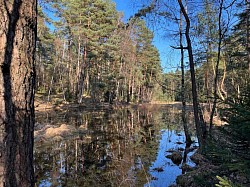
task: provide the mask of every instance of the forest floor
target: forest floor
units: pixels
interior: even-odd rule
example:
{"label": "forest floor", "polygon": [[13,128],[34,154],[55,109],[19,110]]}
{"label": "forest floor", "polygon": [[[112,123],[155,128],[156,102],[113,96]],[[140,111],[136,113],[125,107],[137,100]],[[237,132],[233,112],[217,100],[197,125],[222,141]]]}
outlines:
{"label": "forest floor", "polygon": [[[128,107],[137,108],[137,107],[141,108],[145,107],[146,108],[155,107],[165,105],[174,106],[177,110],[181,110],[182,106],[181,102],[165,102],[155,101],[148,103],[129,103],[129,104],[125,102],[115,102],[112,104],[110,104],[106,102],[94,102],[88,97],[83,97],[83,99],[81,103],[65,102],[60,95],[53,95],[50,99],[50,101],[47,101],[47,97],[46,99],[43,95],[37,94],[36,93],[35,104],[35,108],[36,112],[52,111],[65,110],[69,108],[79,108],[82,110],[88,111],[105,110],[112,110],[124,108]],[[192,106],[191,104],[187,104],[187,110],[190,111],[192,110]]]}
{"label": "forest floor", "polygon": [[[182,109],[182,103],[180,102],[169,102],[157,101],[153,101],[149,103],[129,103],[115,102],[112,104],[107,103],[103,102],[93,102],[91,98],[89,97],[83,97],[82,103],[65,102],[62,98],[62,96],[60,95],[53,95],[50,99],[50,101],[45,101],[48,99],[43,96],[45,95],[36,94],[35,105],[35,109],[37,113],[42,112],[52,112],[65,111],[70,109],[72,111],[80,109],[83,111],[91,112],[96,111],[103,111],[120,109],[125,108],[146,108],[150,109],[154,108],[155,109],[159,108],[163,106],[167,106],[174,107],[177,111],[181,111]],[[215,116],[212,122],[218,126],[222,126],[224,122],[217,116]],[[186,109],[188,113],[192,112],[193,108],[191,103],[187,103],[186,105]],[[204,118],[207,123],[209,123],[209,118],[210,116],[206,109],[205,111],[204,109]],[[201,104],[202,109],[203,108],[207,108],[205,104]]]}

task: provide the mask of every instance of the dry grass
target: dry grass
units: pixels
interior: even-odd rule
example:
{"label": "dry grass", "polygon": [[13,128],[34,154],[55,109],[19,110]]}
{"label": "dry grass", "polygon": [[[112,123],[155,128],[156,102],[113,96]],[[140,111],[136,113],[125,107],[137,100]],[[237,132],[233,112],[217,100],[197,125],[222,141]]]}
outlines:
{"label": "dry grass", "polygon": [[37,129],[34,134],[35,138],[35,141],[47,140],[52,139],[61,139],[65,137],[67,137],[71,135],[75,132],[76,129],[70,125],[62,124],[58,127],[54,127],[51,125],[44,125],[44,127],[39,127],[43,125],[39,124],[37,125]]}
{"label": "dry grass", "polygon": [[65,124],[63,124],[59,127],[51,127],[46,129],[45,133],[45,137],[47,138],[51,138],[57,136],[66,136],[72,133],[74,129],[72,128],[73,127]]}

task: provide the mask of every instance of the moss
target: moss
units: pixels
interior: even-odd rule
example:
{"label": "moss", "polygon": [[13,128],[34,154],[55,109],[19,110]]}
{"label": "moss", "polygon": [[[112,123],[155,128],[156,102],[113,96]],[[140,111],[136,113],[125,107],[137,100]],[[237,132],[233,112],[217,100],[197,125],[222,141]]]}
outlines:
{"label": "moss", "polygon": [[194,180],[195,186],[210,187],[211,186],[211,182],[209,182],[207,178],[205,177],[207,176],[205,176],[201,174],[202,175],[194,176]]}

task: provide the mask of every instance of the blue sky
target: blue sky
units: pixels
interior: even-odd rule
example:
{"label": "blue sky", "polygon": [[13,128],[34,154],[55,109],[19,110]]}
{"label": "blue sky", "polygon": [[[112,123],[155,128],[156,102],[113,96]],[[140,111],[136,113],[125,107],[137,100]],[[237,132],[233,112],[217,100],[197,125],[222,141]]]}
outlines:
{"label": "blue sky", "polygon": [[[171,21],[163,20],[166,22],[159,24],[154,24],[154,23],[159,21],[159,19],[155,18],[153,22],[151,19],[151,24],[146,18],[147,25],[154,33],[154,40],[153,42],[159,51],[160,55],[161,63],[164,73],[165,72],[175,71],[179,65],[180,63],[180,52],[181,51],[172,49],[170,46],[178,46],[178,39],[174,38],[173,35],[174,31],[178,30],[177,25],[172,23],[169,22]],[[124,21],[135,14],[140,7],[142,7],[143,2],[145,4],[144,5],[148,6],[147,2],[150,2],[150,0],[113,0],[116,4],[117,10],[120,11],[124,12],[125,18],[124,16]],[[238,13],[239,13],[240,9],[236,7],[235,3],[230,9],[226,10],[232,14],[228,14],[224,9],[223,16],[226,22],[227,21],[228,21],[229,16],[231,19],[229,23],[229,27],[237,23],[237,19],[232,16]],[[227,6],[232,2],[230,1],[224,1],[226,7]],[[188,61],[187,56],[185,56],[185,61]],[[196,6],[192,7],[191,5],[191,9],[193,8],[197,8]],[[176,5],[172,5],[173,8]],[[161,6],[157,7],[161,9]],[[195,41],[195,38],[191,39]],[[165,31],[162,28],[164,27]],[[175,12],[178,12],[178,8],[177,11]],[[193,47],[195,47],[194,44]],[[186,52],[185,55],[187,55]]]}
{"label": "blue sky", "polygon": [[[157,31],[154,31],[154,44],[157,48],[159,50],[161,61],[162,67],[164,71],[164,72],[175,71],[179,63],[179,59],[180,59],[178,51],[171,48],[170,49],[170,45],[176,45],[170,41],[173,39],[169,40],[165,39],[170,37],[166,37],[166,33],[160,29],[157,29]],[[124,12],[124,21],[125,21],[131,16],[135,14],[138,9],[139,5],[133,4],[133,0],[112,0],[116,3],[116,7],[118,11]],[[152,27],[149,23],[148,26],[152,28]]]}

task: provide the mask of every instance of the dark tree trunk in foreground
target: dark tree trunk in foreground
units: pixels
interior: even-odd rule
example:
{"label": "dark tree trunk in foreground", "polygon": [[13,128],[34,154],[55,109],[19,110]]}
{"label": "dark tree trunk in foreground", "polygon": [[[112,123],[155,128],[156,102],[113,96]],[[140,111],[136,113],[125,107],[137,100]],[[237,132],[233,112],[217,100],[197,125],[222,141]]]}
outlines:
{"label": "dark tree trunk in foreground", "polygon": [[182,0],[178,0],[180,7],[185,19],[186,23],[186,28],[185,33],[187,44],[188,53],[189,57],[189,61],[191,78],[192,86],[193,108],[194,112],[194,117],[196,128],[198,140],[199,141],[200,151],[203,151],[205,142],[206,126],[204,122],[203,116],[201,112],[201,110],[199,106],[197,90],[196,85],[195,71],[194,66],[194,62],[192,48],[191,42],[189,34],[190,28],[190,20],[184,7],[182,3]]}
{"label": "dark tree trunk in foreground", "polygon": [[4,0],[0,0],[0,64],[1,68],[0,77],[0,187],[27,187],[34,186],[33,153],[34,114],[34,92],[35,78],[34,59],[36,36],[36,26],[37,4],[37,0],[14,0],[10,1]]}
{"label": "dark tree trunk in foreground", "polygon": [[184,54],[183,39],[182,22],[183,14],[181,10],[180,13],[180,32],[179,30],[180,37],[180,41],[181,59],[181,89],[182,107],[182,120],[185,134],[186,140],[186,144],[188,148],[191,144],[192,143],[191,138],[189,134],[187,123],[186,114],[186,105],[185,90],[186,92],[185,85],[185,73],[184,58]]}

